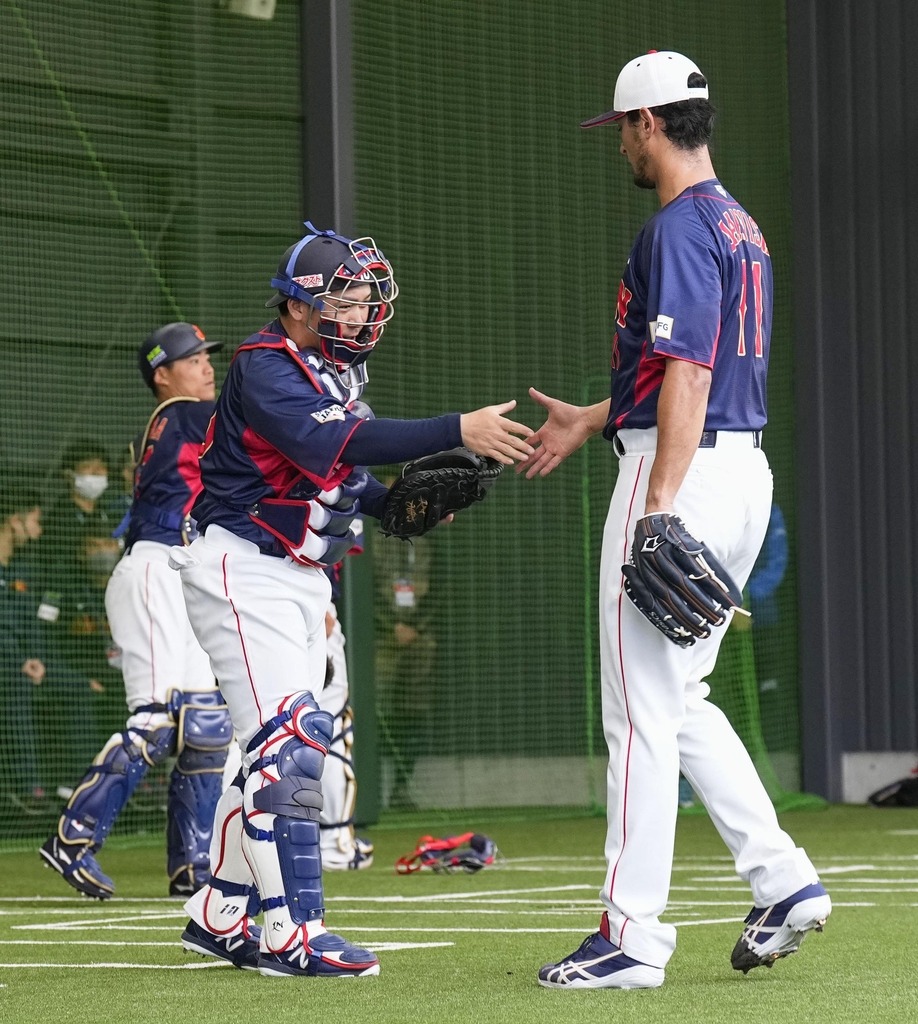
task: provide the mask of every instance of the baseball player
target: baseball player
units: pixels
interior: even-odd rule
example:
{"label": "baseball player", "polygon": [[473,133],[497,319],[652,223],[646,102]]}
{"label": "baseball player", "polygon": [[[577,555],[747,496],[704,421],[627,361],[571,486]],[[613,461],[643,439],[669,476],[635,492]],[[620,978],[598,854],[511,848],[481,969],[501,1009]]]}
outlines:
{"label": "baseball player", "polygon": [[[357,539],[351,525],[359,511],[380,517],[387,490],[361,467],[399,462],[464,444],[507,465],[533,452],[524,439],[532,431],[502,416],[515,402],[423,420],[371,419],[356,403],[366,382],[366,361],[391,317],[397,291],[391,267],[371,238],[356,241],[306,225],[310,232],[285,253],[272,284],[278,292],[268,303],[280,316],[238,348],[219,399],[201,460],[203,491],[194,508],[203,535],[187,548],[173,548],[173,565],[180,570],[191,623],[213,666],[244,753],[242,772],[222,798],[215,818],[212,881],[185,904],[192,918],[182,937],[184,947],[274,976],[366,976],[380,972],[376,956],[325,930],[319,828],[322,765],[334,737],[333,718],[314,699],[326,675],[326,619],[331,587],[323,569],[340,561]],[[248,916],[260,906],[265,915],[264,929],[256,943]]]}
{"label": "baseball player", "polygon": [[134,493],[124,555],[108,582],[104,601],[114,643],[121,649],[121,664],[130,715],[125,730],[114,734],[96,757],[61,814],[57,829],[40,850],[41,856],[75,888],[93,898],[109,899],[115,887],[94,858],[122,809],[150,767],[177,754],[170,785],[168,808],[167,854],[170,895],[190,895],[209,879],[209,848],[215,807],[220,795],[223,766],[233,730],[206,655],[194,637],[186,613],[180,580],[168,565],[170,548],[196,536],[190,510],[201,489],[198,457],[214,407],[215,385],[208,352],[220,348],[192,324],[179,322],[160,327],[139,347],[138,368],[159,402],[134,450],[136,464]]}
{"label": "baseball player", "polygon": [[[332,588],[332,597],[326,616],[327,670],[324,686],[316,696],[320,708],[334,716],[333,738],[322,776],[323,807],[320,819],[321,839],[321,854],[323,870],[359,870],[372,866],[374,848],[371,842],[354,834],[353,817],[356,806],[357,786],[353,754],[353,712],[349,699],[349,683],[345,650],[346,640],[338,617],[336,604],[340,597],[340,565],[326,569]],[[351,554],[363,551],[359,539]],[[363,526],[356,520],[353,526]]]}
{"label": "baseball player", "polygon": [[549,414],[536,436],[537,454],[518,467],[529,477],[547,474],[595,433],[613,443],[620,467],[603,537],[600,591],[603,721],[609,749],[607,861],[600,929],[570,955],[539,970],[539,982],[548,987],[658,987],[676,943],[676,928],[661,922],[670,884],[680,766],[735,858],[737,873],[751,885],[755,904],[732,956],[733,967],[745,971],[796,951],[808,931],[821,928],[832,906],[808,857],[779,826],[776,815],[746,751],[721,711],[705,699],[718,648],[766,533],[773,479],[761,447],[772,309],[772,272],[767,244],[756,223],[717,180],[707,146],[715,120],[706,80],[694,62],[675,52],[652,52],[628,62],[616,80],[614,109],[582,125],[616,124],[637,187],[657,190],[662,208],[645,224],[632,250],[618,293],[610,400],[581,409],[530,391]]}

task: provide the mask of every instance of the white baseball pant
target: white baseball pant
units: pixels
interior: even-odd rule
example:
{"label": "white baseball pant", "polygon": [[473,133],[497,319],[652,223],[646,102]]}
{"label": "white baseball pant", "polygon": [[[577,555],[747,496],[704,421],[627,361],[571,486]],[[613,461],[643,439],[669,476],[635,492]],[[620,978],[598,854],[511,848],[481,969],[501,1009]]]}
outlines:
{"label": "white baseball pant", "polygon": [[[656,428],[618,432],[624,451],[604,530],[600,582],[600,614],[603,724],[609,751],[606,858],[608,870],[601,896],[608,910],[611,939],[630,957],[663,969],[676,946],[676,929],[658,920],[667,904],[672,866],[680,767],[703,803],[734,858],[738,875],[750,884],[756,905],[774,904],[817,880],[817,873],[803,850],[780,828],[774,808],[745,749],[724,714],[706,699],[710,691],[703,681],[712,671],[727,624],[686,650],[675,645],[645,619],[622,590],[621,565],[629,560],[636,520],[644,514],[648,480],[656,452]],[[675,509],[694,538],[706,542],[740,587],[745,585],[766,534],[772,498],[772,477],[765,454],[753,444],[753,433],[718,432],[716,447],[698,449],[674,502]]]}
{"label": "white baseball pant", "polygon": [[[330,748],[321,781],[324,805],[321,815],[321,853],[324,867],[346,867],[352,863],[356,854],[353,826],[323,827],[331,823],[346,821],[353,816],[356,798],[356,782],[352,761],[352,740],[350,716],[345,717],[343,711],[350,695],[345,654],[345,638],[338,619],[334,603],[330,603],[328,611],[334,619],[334,627],[327,639],[327,657],[332,661],[333,673],[331,680],[316,697],[319,706],[335,717],[334,736],[339,737]],[[242,751],[235,743],[229,752],[223,778],[224,791],[233,783],[242,765]]]}
{"label": "white baseball pant", "polygon": [[[354,813],[357,787],[352,760],[353,735],[351,731],[352,721],[350,714],[345,715],[344,710],[349,698],[349,684],[345,651],[345,640],[334,603],[330,603],[328,611],[334,619],[333,631],[327,638],[327,656],[331,660],[333,669],[332,677],[321,693],[316,695],[319,706],[335,717],[334,734],[337,738],[330,748],[322,778],[323,808],[320,821],[324,825],[350,820]],[[356,854],[353,825],[346,825],[335,828],[322,827],[321,844],[323,867],[340,867],[350,865]]]}
{"label": "white baseball pant", "polygon": [[[172,566],[179,568],[189,617],[199,641],[209,655],[242,749],[293,693],[322,691],[326,667],[325,613],[330,599],[330,582],[321,570],[261,554],[256,545],[212,524],[189,548],[172,548]],[[254,842],[242,833],[242,808],[253,814],[252,792],[269,781],[263,771],[250,776],[244,793],[232,784],[226,789],[216,811],[211,858],[215,877],[246,887],[256,879],[263,898],[276,897],[284,892],[275,844]],[[233,934],[246,928],[245,900],[206,886],[185,904],[193,919],[215,934]],[[283,949],[296,941],[298,929],[285,906],[266,911],[266,931],[270,932],[270,950]],[[273,816],[263,815],[258,827],[270,829]]]}
{"label": "white baseball pant", "polygon": [[[208,657],[196,639],[188,618],[180,578],[169,566],[170,546],[156,542],[137,541],[116,566],[106,588],[105,606],[113,641],[120,649],[126,699],[130,711],[151,703],[166,704],[171,688],[195,692],[213,690],[216,685]],[[168,720],[166,714],[142,713],[128,718],[127,728],[151,728]]]}

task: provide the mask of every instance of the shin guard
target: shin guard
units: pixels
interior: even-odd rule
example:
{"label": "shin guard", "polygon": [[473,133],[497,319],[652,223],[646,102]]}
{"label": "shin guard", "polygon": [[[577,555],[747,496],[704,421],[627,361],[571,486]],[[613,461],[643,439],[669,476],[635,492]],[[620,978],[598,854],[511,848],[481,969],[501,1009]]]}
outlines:
{"label": "shin guard", "polygon": [[244,848],[256,876],[266,917],[265,941],[269,950],[284,949],[296,943],[301,927],[313,924],[320,929],[324,913],[324,904],[318,820],[322,806],[321,778],[325,757],[333,735],[333,716],[320,710],[311,693],[292,694],[279,708],[279,713],[262,728],[249,745],[245,763],[248,774],[243,805]]}
{"label": "shin guard", "polygon": [[176,730],[170,715],[163,713],[143,715],[144,727],[134,724],[141,716],[134,713],[125,732],[114,734],[94,760],[65,807],[58,824],[58,839],[66,846],[83,846],[97,851],[107,837],[119,813],[151,765],[158,764],[174,752]]}
{"label": "shin guard", "polygon": [[171,777],[169,794],[167,840],[168,871],[171,896],[190,895],[207,883],[210,877],[209,849],[213,835],[214,815],[222,790],[222,775],[233,733],[228,711],[219,690],[206,692],[172,692],[169,705],[177,725],[177,761]]}
{"label": "shin guard", "polygon": [[214,935],[252,934],[251,918],[260,913],[260,899],[253,875],[242,849],[243,824],[242,813],[244,782],[240,773],[235,782],[229,785],[220,799],[216,810],[209,858],[213,873],[206,885],[197,891],[185,905],[185,909],[196,923]]}

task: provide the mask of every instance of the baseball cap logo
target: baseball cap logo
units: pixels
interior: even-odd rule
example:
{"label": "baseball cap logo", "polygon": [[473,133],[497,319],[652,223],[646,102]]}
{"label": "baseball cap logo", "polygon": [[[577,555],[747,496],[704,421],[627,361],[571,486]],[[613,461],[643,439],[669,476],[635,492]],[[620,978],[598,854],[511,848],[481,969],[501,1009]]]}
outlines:
{"label": "baseball cap logo", "polygon": [[148,362],[151,368],[155,368],[168,359],[167,354],[158,343],[146,356]]}
{"label": "baseball cap logo", "polygon": [[205,341],[206,338],[203,332],[198,326],[193,324],[192,326],[195,334],[200,341]]}

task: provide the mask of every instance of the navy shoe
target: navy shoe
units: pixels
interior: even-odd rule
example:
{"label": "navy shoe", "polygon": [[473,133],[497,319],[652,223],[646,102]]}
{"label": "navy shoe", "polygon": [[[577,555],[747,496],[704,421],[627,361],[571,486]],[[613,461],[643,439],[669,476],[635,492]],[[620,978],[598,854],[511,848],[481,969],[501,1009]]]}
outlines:
{"label": "navy shoe", "polygon": [[106,900],[112,897],[114,890],[114,882],[101,870],[88,845],[64,845],[56,835],[51,837],[44,843],[39,852],[46,865],[52,867],[61,874],[66,882],[85,895],[93,899]]}
{"label": "navy shoe", "polygon": [[379,959],[369,951],[355,946],[339,936],[327,932],[316,936],[309,942],[285,951],[276,953],[262,952],[258,962],[258,969],[262,975],[277,977],[293,976],[354,977],[377,976],[380,971]]}
{"label": "navy shoe", "polygon": [[809,930],[822,931],[832,908],[830,898],[821,884],[817,882],[800,890],[780,903],[764,908],[754,907],[745,919],[746,926],[731,955],[732,967],[745,973],[758,966],[772,967],[775,961],[796,952]]}
{"label": "navy shoe", "polygon": [[569,988],[615,988],[626,989],[659,987],[664,981],[665,973],[663,969],[650,966],[630,958],[601,933],[601,931],[587,937],[576,951],[556,964],[547,964],[539,970],[538,979],[543,987]]}
{"label": "navy shoe", "polygon": [[248,935],[242,933],[226,936],[216,935],[197,924],[194,920],[190,920],[181,936],[182,945],[185,950],[207,956],[211,956],[231,963],[239,969],[258,970],[260,927],[253,925],[249,926]]}

